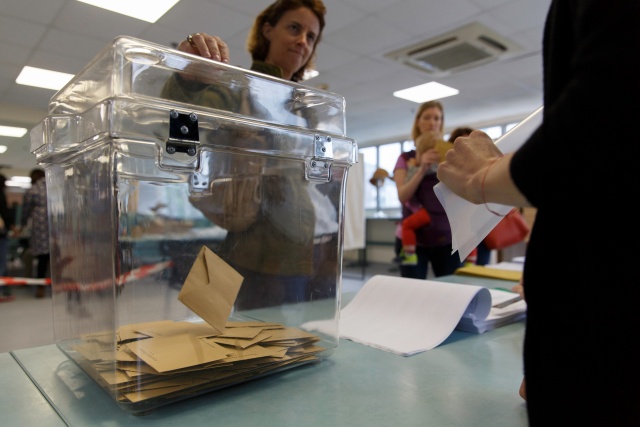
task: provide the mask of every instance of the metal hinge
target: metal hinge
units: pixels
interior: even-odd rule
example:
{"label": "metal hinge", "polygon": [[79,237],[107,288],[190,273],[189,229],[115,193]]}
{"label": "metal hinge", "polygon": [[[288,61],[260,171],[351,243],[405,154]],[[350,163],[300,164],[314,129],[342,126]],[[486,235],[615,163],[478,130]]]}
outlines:
{"label": "metal hinge", "polygon": [[184,113],[180,113],[176,110],[171,110],[169,124],[169,138],[166,144],[166,153],[172,155],[178,152],[185,153],[189,156],[195,156],[199,142],[198,119],[197,114],[193,112],[188,114]]}
{"label": "metal hinge", "polygon": [[316,134],[314,137],[314,157],[307,162],[306,173],[306,177],[311,180],[330,181],[331,172],[331,168],[333,161],[333,149],[331,136],[323,136]]}

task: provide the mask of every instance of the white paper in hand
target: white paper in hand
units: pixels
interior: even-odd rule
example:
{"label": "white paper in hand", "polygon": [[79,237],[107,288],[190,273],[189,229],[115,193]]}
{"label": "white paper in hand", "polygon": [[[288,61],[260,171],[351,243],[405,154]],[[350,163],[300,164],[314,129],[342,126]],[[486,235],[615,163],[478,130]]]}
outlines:
{"label": "white paper in hand", "polygon": [[[458,251],[461,262],[465,260],[468,256],[499,222],[503,218],[492,213],[483,205],[473,204],[453,193],[445,184],[441,182],[434,186],[434,192],[445,210],[452,230],[452,252]],[[496,141],[496,144],[504,154],[517,150],[529,137],[542,121],[542,106],[530,115]],[[505,215],[514,207],[490,203],[488,208],[502,215]]]}

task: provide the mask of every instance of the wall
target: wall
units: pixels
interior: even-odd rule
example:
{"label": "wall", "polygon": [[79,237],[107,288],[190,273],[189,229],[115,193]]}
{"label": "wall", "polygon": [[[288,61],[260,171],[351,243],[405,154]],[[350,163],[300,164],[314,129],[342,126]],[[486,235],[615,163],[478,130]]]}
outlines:
{"label": "wall", "polygon": [[[391,263],[395,255],[394,251],[395,231],[397,219],[389,218],[368,218],[366,221],[366,262],[383,263]],[[344,259],[349,261],[362,260],[364,255],[362,251],[353,250],[351,251],[345,250],[344,255]]]}

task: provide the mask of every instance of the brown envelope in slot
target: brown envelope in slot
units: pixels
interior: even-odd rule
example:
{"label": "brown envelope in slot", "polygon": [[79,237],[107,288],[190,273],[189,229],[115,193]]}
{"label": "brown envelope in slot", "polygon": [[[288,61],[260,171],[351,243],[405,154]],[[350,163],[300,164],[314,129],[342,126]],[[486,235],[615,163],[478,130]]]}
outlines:
{"label": "brown envelope in slot", "polygon": [[178,296],[180,301],[209,324],[219,334],[224,332],[226,322],[231,312],[241,285],[244,278],[207,247],[203,245],[192,267]]}

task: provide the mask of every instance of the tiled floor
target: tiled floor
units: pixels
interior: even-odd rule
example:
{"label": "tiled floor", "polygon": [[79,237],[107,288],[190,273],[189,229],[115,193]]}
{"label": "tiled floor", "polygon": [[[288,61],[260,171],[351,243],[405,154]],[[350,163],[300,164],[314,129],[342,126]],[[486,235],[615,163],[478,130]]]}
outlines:
{"label": "tiled floor", "polygon": [[[35,286],[11,286],[15,301],[0,303],[0,353],[26,348],[35,347],[54,343],[53,328],[53,310],[49,288],[45,298],[35,298]],[[361,266],[345,263],[343,274],[342,293],[354,293],[365,283],[367,279],[376,274],[398,275],[397,266],[389,264],[376,264],[370,263],[364,270]]]}

